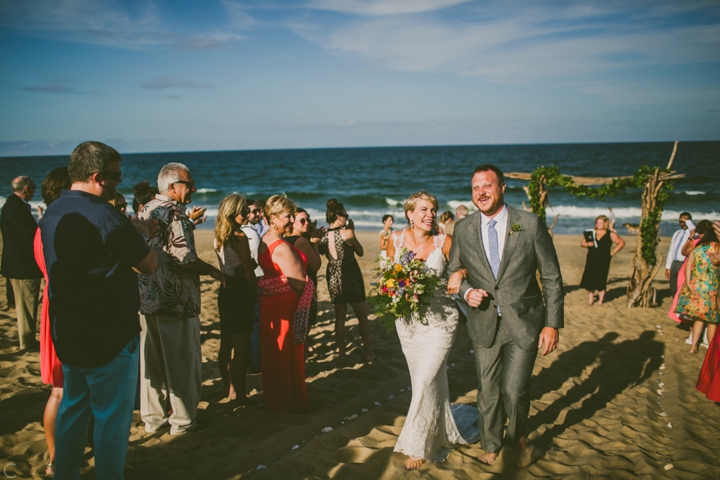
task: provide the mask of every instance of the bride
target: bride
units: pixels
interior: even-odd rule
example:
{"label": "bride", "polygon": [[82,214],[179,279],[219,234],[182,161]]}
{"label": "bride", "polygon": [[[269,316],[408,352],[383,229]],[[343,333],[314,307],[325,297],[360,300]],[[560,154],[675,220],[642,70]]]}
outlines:
{"label": "bride", "polygon": [[[446,363],[455,338],[459,316],[454,300],[445,296],[444,284],[434,296],[422,323],[414,314],[412,319],[398,318],[395,325],[410,372],[412,389],[412,399],[405,423],[394,450],[408,456],[405,466],[409,469],[416,469],[425,463],[445,460],[451,449],[472,441],[471,437],[477,435],[477,410],[470,406],[450,406]],[[444,278],[453,237],[443,233],[433,235],[437,215],[438,203],[436,197],[423,190],[410,196],[406,202],[404,208],[410,227],[392,234],[388,242],[387,251],[388,258],[398,261],[403,247],[415,253],[417,258],[426,260],[426,269]],[[474,432],[465,431],[466,439],[459,430],[458,423],[464,431],[474,428]]]}

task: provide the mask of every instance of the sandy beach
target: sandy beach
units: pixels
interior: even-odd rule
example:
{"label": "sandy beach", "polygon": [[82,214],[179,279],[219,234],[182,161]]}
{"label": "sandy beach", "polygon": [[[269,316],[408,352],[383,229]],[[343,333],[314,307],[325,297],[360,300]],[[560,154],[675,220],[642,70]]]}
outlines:
{"label": "sandy beach", "polygon": [[[656,309],[626,309],[625,292],[636,238],[624,234],[628,246],[612,260],[605,307],[587,307],[587,292],[578,288],[587,251],[579,247],[580,236],[555,236],[566,289],[566,327],[561,332],[559,350],[537,360],[532,383],[529,440],[537,446],[539,459],[525,470],[510,467],[503,456],[490,467],[474,459],[481,452],[477,443],[454,450],[445,462],[425,465],[410,473],[403,468],[405,457],[392,451],[410,403],[409,376],[397,336],[371,321],[377,361],[365,364],[354,315],[348,321],[349,358],[341,360],[334,352],[333,315],[322,266],[319,282],[319,322],[309,335],[314,349],[306,365],[310,415],[276,414],[263,410],[260,374],[248,375],[250,406],[238,407],[224,399],[217,359],[220,329],[216,297],[218,283],[204,277],[202,283],[203,392],[196,432],[174,437],[167,430],[146,434],[136,410],[133,422],[125,475],[127,479],[235,479],[239,478],[296,479],[350,478],[355,479],[432,478],[444,479],[523,478],[672,478],[691,479],[720,478],[720,409],[694,388],[706,349],[702,347],[699,355],[688,355],[687,334],[665,315],[669,307],[668,283],[660,273],[655,281],[663,305]],[[42,476],[46,448],[41,418],[51,388],[40,383],[39,352],[18,352],[15,312],[5,307],[4,279],[0,293],[0,344],[0,460],[2,468],[21,478]],[[460,326],[448,368],[452,403],[474,404],[478,387],[466,327]],[[376,232],[358,233],[367,253],[360,261],[367,287],[373,279],[373,261],[379,252]],[[215,264],[211,231],[197,231],[197,242],[203,259]],[[83,475],[94,479],[93,462],[87,449]],[[659,248],[665,253],[669,239],[664,238]]]}

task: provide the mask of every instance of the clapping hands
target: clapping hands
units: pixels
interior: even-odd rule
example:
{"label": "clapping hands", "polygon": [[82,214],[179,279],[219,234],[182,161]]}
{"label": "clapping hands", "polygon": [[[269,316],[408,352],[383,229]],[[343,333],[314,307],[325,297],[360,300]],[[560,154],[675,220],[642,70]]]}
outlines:
{"label": "clapping hands", "polygon": [[202,207],[194,206],[188,214],[188,216],[193,222],[196,225],[203,223],[208,219],[204,216],[207,209],[206,207]]}
{"label": "clapping hands", "polygon": [[309,239],[311,243],[318,243],[325,237],[327,233],[327,229],[324,227],[317,228],[317,220],[313,220],[315,221],[310,222],[308,232],[310,235]]}

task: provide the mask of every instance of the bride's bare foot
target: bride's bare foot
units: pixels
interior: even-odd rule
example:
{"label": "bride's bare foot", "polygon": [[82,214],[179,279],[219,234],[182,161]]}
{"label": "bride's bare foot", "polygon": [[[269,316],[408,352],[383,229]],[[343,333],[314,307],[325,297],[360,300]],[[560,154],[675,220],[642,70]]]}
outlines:
{"label": "bride's bare foot", "polygon": [[689,351],[690,354],[697,354],[698,352],[698,347],[695,345],[693,345]]}
{"label": "bride's bare foot", "polygon": [[411,470],[413,470],[418,468],[422,465],[426,463],[426,459],[415,459],[411,457],[409,457],[405,465],[406,469]]}
{"label": "bride's bare foot", "polygon": [[477,459],[481,462],[490,465],[497,459],[498,455],[498,453],[486,453],[482,455]]}

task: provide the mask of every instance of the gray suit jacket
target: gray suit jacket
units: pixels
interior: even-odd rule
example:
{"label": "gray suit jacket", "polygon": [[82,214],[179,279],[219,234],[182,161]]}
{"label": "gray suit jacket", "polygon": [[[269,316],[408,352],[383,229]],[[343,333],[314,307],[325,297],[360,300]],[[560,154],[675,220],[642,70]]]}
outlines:
{"label": "gray suit jacket", "polygon": [[[468,275],[460,287],[460,296],[464,298],[466,291],[471,288],[485,289],[491,295],[477,308],[468,308],[468,330],[474,344],[484,348],[492,345],[497,327],[496,307],[499,307],[503,320],[508,325],[514,341],[521,349],[536,348],[541,329],[546,326],[560,328],[564,327],[564,303],[562,278],[554,245],[546,227],[537,215],[508,206],[508,223],[506,240],[497,279],[493,276],[489,262],[485,254],[481,229],[481,213],[476,212],[456,224],[448,269],[449,274],[466,267]],[[543,290],[537,283],[536,270],[540,271]],[[518,224],[522,230],[512,233],[512,226]]]}

